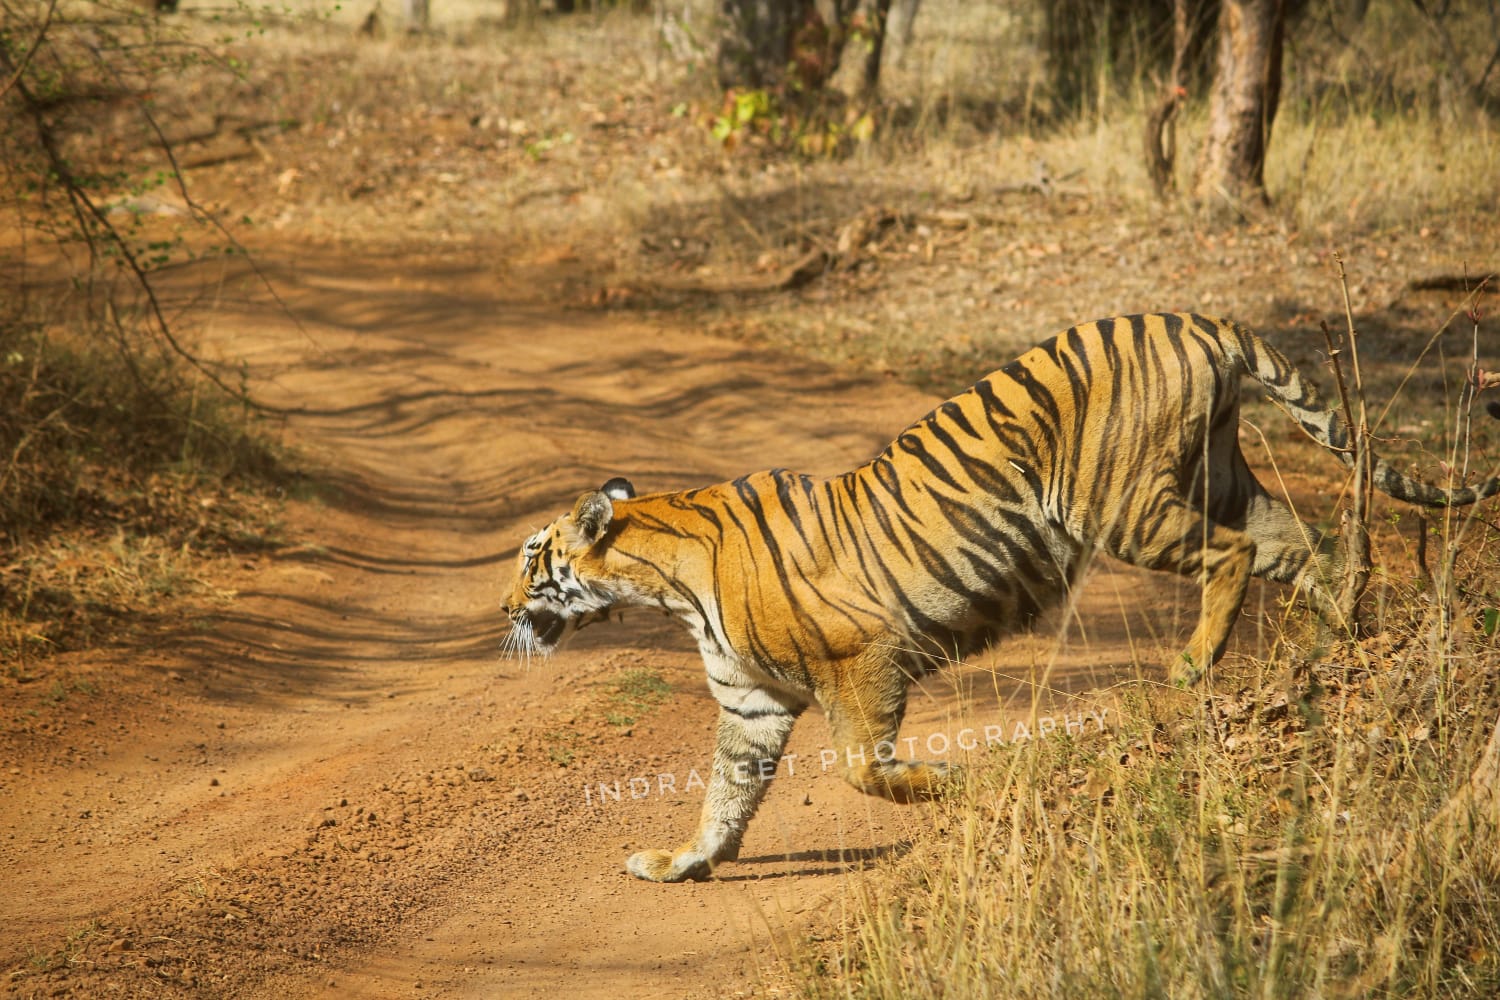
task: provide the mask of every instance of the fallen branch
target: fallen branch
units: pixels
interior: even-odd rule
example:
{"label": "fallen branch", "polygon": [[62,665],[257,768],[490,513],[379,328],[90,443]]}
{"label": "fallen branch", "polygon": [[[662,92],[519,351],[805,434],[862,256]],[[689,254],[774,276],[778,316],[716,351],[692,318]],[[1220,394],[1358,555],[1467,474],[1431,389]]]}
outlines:
{"label": "fallen branch", "polygon": [[848,267],[859,258],[865,247],[877,234],[903,221],[903,217],[884,208],[866,208],[841,227],[832,248],[818,247],[808,251],[791,264],[764,275],[652,279],[635,287],[634,292],[666,292],[708,295],[731,294],[758,294],[791,291],[805,286],[832,270]]}
{"label": "fallen branch", "polygon": [[237,148],[215,151],[209,151],[192,156],[184,156],[179,159],[178,165],[181,170],[193,170],[256,157],[271,163],[271,157],[262,144],[252,140]]}
{"label": "fallen branch", "polygon": [[659,291],[709,295],[766,293],[793,290],[807,285],[832,267],[834,256],[829,251],[820,248],[810,251],[794,263],[771,274],[717,278],[665,278],[655,279],[637,287],[638,291]]}

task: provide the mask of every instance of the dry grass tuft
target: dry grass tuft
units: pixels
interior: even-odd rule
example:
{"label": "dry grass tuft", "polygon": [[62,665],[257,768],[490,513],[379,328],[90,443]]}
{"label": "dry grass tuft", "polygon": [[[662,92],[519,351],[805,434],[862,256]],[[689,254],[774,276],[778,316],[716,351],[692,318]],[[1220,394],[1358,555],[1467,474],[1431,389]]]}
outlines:
{"label": "dry grass tuft", "polygon": [[274,516],[268,495],[281,473],[273,444],[247,411],[202,380],[140,346],[114,349],[98,331],[88,336],[67,328],[43,328],[14,318],[0,330],[0,482],[0,656],[21,670],[29,658],[97,642],[126,625],[127,613],[149,613],[164,598],[201,591],[200,568],[203,557],[260,549],[272,543]]}
{"label": "dry grass tuft", "polygon": [[1500,652],[1493,638],[1472,632],[1444,639],[1441,659],[1432,659],[1430,622],[1412,622],[1368,643],[1266,662],[1245,661],[1217,673],[1211,694],[1201,700],[1131,694],[1121,707],[1122,723],[1104,738],[1035,741],[996,751],[975,770],[963,795],[936,810],[932,834],[920,836],[893,869],[851,881],[837,922],[788,959],[797,993],[822,997],[1108,997],[1493,996],[1500,985],[1500,841],[1493,826],[1427,823],[1465,779],[1500,714]]}

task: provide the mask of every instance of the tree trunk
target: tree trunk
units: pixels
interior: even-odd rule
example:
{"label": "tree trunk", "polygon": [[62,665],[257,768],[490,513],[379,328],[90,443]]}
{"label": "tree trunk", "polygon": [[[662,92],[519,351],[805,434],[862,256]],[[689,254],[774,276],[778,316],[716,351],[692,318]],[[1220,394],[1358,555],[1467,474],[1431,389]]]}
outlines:
{"label": "tree trunk", "polygon": [[861,91],[865,96],[873,95],[878,88],[880,72],[890,18],[891,0],[873,0],[861,6],[854,16],[856,20],[849,33],[864,47],[861,81]]}
{"label": "tree trunk", "polygon": [[890,0],[826,0],[823,4],[832,20],[826,20],[817,0],[720,0],[720,31],[717,59],[718,82],[723,89],[764,89],[786,96],[815,96],[825,89],[838,69],[846,46],[855,47],[856,88],[865,94],[877,89]]}
{"label": "tree trunk", "polygon": [[896,0],[894,12],[889,13],[883,39],[883,46],[890,51],[891,64],[900,67],[903,63],[914,36],[914,23],[920,8],[921,0]]}
{"label": "tree trunk", "polygon": [[404,11],[407,31],[417,33],[425,33],[430,25],[430,12],[428,0],[403,0]]}
{"label": "tree trunk", "polygon": [[828,43],[830,58],[826,65],[828,75],[824,79],[824,87],[836,89],[853,99],[866,100],[873,98],[878,90],[881,70],[890,36],[888,28],[892,20],[892,0],[831,0],[832,12],[835,19],[830,28]]}
{"label": "tree trunk", "polygon": [[1237,210],[1248,204],[1264,204],[1267,200],[1264,183],[1264,160],[1279,99],[1285,15],[1283,0],[1224,0],[1220,15],[1217,73],[1211,96],[1209,133],[1198,163],[1195,193],[1201,203],[1224,205]]}
{"label": "tree trunk", "polygon": [[814,0],[720,0],[720,33],[716,66],[719,85],[724,89],[779,89],[787,82],[788,67],[792,64],[794,35],[812,19],[817,19]]}

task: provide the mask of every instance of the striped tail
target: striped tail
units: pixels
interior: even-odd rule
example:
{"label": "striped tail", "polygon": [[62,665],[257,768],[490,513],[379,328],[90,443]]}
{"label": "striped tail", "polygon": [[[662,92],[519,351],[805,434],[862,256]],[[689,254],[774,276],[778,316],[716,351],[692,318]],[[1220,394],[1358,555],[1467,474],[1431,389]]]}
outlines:
{"label": "striped tail", "polygon": [[[1337,413],[1326,407],[1316,387],[1301,374],[1284,355],[1247,328],[1229,321],[1221,321],[1218,340],[1228,355],[1238,359],[1243,370],[1261,384],[1267,392],[1308,434],[1351,467],[1354,461],[1348,429]],[[1374,487],[1396,499],[1427,507],[1444,507],[1469,505],[1500,493],[1500,477],[1493,477],[1476,486],[1448,489],[1403,474],[1375,455],[1371,475]],[[1201,326],[1210,322],[1194,316],[1194,322]]]}

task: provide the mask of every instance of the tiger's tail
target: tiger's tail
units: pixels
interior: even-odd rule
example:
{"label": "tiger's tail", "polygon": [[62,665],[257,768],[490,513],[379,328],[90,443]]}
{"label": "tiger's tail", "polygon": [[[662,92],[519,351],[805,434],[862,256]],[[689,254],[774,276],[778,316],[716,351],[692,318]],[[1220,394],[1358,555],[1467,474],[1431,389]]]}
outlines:
{"label": "tiger's tail", "polygon": [[[1304,431],[1350,466],[1355,462],[1348,429],[1336,412],[1326,407],[1316,387],[1302,375],[1282,353],[1245,327],[1225,320],[1219,330],[1219,342],[1228,354],[1238,358],[1243,370],[1262,385],[1275,402],[1283,408]],[[1406,476],[1375,455],[1370,479],[1375,487],[1395,499],[1427,507],[1448,507],[1469,505],[1500,493],[1500,477],[1493,477],[1473,487],[1447,488]]]}

